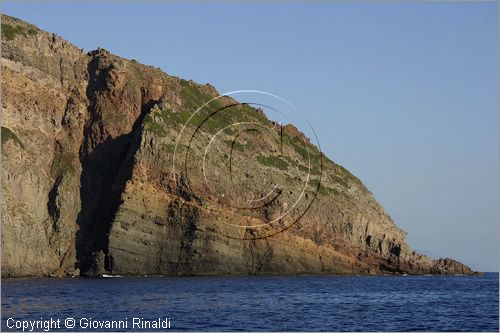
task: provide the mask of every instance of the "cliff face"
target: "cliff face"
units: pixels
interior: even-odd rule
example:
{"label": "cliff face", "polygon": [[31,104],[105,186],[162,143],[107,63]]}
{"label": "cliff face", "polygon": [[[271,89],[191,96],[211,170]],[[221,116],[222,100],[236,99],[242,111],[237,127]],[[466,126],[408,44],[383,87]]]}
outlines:
{"label": "cliff face", "polygon": [[[271,129],[277,127],[260,111],[227,97],[218,98],[186,122],[198,107],[218,96],[214,88],[169,76],[158,69],[113,55],[101,48],[87,54],[60,38],[19,20],[2,15],[2,267],[4,276],[29,276],[75,274],[93,275],[106,274],[182,274],[377,273],[473,273],[468,267],[450,259],[435,260],[412,251],[405,242],[405,233],[399,229],[362,183],[345,169],[326,158],[292,125],[285,126],[279,136]],[[231,127],[236,122],[257,124],[263,131],[252,130],[242,125]],[[242,209],[248,202],[252,202],[249,209]]]}
{"label": "cliff face", "polygon": [[83,127],[88,117],[86,92],[87,86],[87,57],[78,49],[62,39],[12,18],[2,15],[2,191],[2,267],[4,275],[43,275],[55,273],[73,272],[75,263],[75,235],[78,229],[75,221],[80,208],[80,184],[81,164],[79,160],[79,147],[83,139]]}

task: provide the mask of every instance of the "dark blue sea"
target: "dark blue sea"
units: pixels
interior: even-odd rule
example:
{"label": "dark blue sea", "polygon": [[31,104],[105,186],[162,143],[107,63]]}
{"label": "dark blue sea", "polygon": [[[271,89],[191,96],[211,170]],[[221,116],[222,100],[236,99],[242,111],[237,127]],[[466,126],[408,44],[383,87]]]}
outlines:
{"label": "dark blue sea", "polygon": [[[498,273],[488,273],[483,276],[265,276],[239,277],[188,277],[108,278],[92,279],[78,278],[56,279],[3,279],[1,288],[2,312],[2,330],[16,330],[15,325],[37,325],[36,331],[58,331],[67,330],[66,324],[75,326],[70,330],[90,330],[89,326],[98,326],[93,331],[140,331],[139,325],[149,325],[144,331],[155,331],[154,324],[171,326],[160,330],[235,331],[479,331],[499,331],[499,286]],[[114,322],[116,326],[121,321],[121,328],[108,329],[103,325]],[[30,331],[31,326],[24,329]]]}

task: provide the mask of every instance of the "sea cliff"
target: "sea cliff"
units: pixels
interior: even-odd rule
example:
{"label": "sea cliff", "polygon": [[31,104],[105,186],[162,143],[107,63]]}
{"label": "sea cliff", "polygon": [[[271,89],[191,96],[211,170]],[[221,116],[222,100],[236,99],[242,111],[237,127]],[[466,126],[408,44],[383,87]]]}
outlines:
{"label": "sea cliff", "polygon": [[[213,153],[204,166],[215,180],[215,189],[208,189],[198,160],[210,138],[228,125],[237,122],[257,123],[267,128],[276,126],[262,111],[228,97],[220,97],[214,88],[169,75],[156,68],[123,58],[101,48],[87,53],[58,36],[12,17],[2,14],[2,276],[93,275],[106,274],[139,275],[296,274],[473,274],[470,268],[452,259],[433,259],[415,252],[405,242],[406,233],[398,227],[357,177],[325,156],[293,125],[283,126],[279,140],[267,131],[257,134],[250,131],[236,138],[233,130],[223,130],[212,146]],[[269,192],[269,183],[260,182],[264,178],[274,184],[287,184],[288,188],[276,188],[276,196],[265,205],[247,210],[239,208],[243,201]],[[186,128],[197,135],[197,143],[188,146],[177,141]],[[192,117],[196,122],[184,127],[186,121],[207,101],[206,117]],[[288,220],[281,217],[299,194],[302,200]],[[230,175],[226,172],[228,152],[236,152]],[[189,165],[179,162],[176,170],[175,154],[191,158]],[[303,192],[297,191],[294,181],[303,179],[307,181]]]}

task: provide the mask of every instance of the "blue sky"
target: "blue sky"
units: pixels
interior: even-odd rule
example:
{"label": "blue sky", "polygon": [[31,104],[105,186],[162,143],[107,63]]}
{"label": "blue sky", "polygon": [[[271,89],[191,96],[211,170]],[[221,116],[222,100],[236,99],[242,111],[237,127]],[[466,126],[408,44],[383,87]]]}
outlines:
{"label": "blue sky", "polygon": [[49,3],[39,4],[2,2],[2,12],[24,19],[48,31],[55,32],[87,51],[101,46],[122,56],[162,68],[167,73],[214,85],[220,93],[241,89],[258,89],[276,94],[291,102],[306,115],[316,132],[326,155],[349,169],[363,181],[400,227],[407,231],[409,245],[429,255],[453,257],[482,271],[498,271],[499,235],[498,120],[499,86],[498,3],[356,3],[276,4],[124,3]]}

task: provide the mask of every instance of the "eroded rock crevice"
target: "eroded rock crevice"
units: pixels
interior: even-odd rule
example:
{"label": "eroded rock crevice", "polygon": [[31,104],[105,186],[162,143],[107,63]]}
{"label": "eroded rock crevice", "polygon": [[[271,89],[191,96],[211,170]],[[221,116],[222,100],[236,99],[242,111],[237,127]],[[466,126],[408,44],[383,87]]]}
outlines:
{"label": "eroded rock crevice", "polygon": [[[80,192],[81,196],[81,210],[77,219],[79,230],[76,237],[77,241],[77,259],[81,274],[93,276],[113,272],[113,260],[109,252],[109,234],[113,220],[121,202],[121,197],[127,181],[131,178],[134,155],[140,145],[140,134],[143,118],[157,100],[150,100],[143,104],[139,103],[130,103],[139,107],[138,116],[134,119],[130,117],[130,113],[120,108],[121,104],[118,98],[134,99],[134,96],[124,96],[120,88],[115,89],[112,77],[116,68],[116,60],[106,59],[107,53],[101,49],[90,53],[93,57],[88,66],[89,82],[87,93],[89,104],[88,110],[90,117],[84,128],[84,135],[80,151],[80,160],[82,167]],[[118,118],[123,117],[127,121],[110,122],[105,117]]]}
{"label": "eroded rock crevice", "polygon": [[48,195],[48,199],[47,208],[49,214],[52,220],[52,230],[55,232],[59,232],[60,229],[59,224],[60,212],[60,208],[57,203],[58,189],[60,185],[62,180],[62,176],[58,176],[55,181]]}

